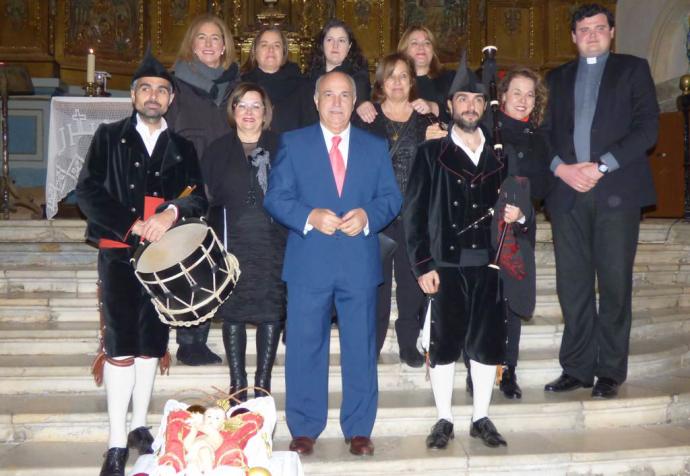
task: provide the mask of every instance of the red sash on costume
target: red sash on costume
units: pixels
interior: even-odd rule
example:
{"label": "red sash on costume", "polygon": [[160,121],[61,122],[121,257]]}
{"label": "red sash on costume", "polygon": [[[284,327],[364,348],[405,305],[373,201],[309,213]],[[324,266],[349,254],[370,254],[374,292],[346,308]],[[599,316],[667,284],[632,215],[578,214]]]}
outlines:
{"label": "red sash on costume", "polygon": [[[151,196],[144,196],[144,215],[143,219],[146,220],[156,213],[156,209],[165,201],[163,198]],[[100,238],[98,245],[99,249],[126,248],[131,247],[128,244],[120,241],[103,238]]]}

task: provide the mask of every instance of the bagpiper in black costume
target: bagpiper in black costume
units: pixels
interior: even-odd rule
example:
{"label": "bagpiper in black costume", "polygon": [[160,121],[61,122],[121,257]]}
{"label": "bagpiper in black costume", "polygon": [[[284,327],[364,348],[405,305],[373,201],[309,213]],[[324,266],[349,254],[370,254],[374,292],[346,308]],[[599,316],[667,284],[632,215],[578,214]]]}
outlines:
{"label": "bagpiper in black costume", "polygon": [[[474,384],[474,406],[470,434],[492,447],[507,444],[487,416],[497,366],[504,363],[506,332],[506,306],[501,273],[487,266],[494,257],[498,233],[505,227],[503,220],[497,220],[493,230],[488,218],[495,206],[496,215],[503,218],[505,204],[499,203],[499,190],[507,172],[506,164],[494,150],[491,137],[478,124],[486,108],[487,89],[468,68],[464,54],[448,95],[448,102],[453,118],[448,136],[442,139],[428,141],[419,147],[410,175],[403,214],[408,252],[414,273],[423,289],[432,276],[437,282],[437,292],[431,291],[430,310],[425,321],[426,344],[432,387],[439,418],[426,441],[427,447],[435,449],[445,448],[454,435],[451,403],[455,363],[464,352],[469,356]],[[510,225],[522,229],[530,218],[513,209],[510,217],[522,216],[521,224]],[[474,150],[464,142],[463,137],[470,136],[480,145]],[[463,101],[476,101],[476,106],[464,106]]]}
{"label": "bagpiper in black costume", "polygon": [[[104,321],[103,338],[105,362],[103,368],[110,428],[109,447],[100,476],[123,476],[129,448],[137,448],[140,454],[151,452],[152,437],[146,425],[146,417],[159,359],[166,355],[169,328],[160,321],[148,295],[137,279],[130,261],[141,239],[156,241],[180,217],[199,217],[205,212],[206,204],[198,163],[192,143],[169,131],[162,117],[173,98],[172,78],[162,65],[148,52],[133,77],[131,93],[135,111],[132,116],[118,122],[101,125],[96,131],[79,178],[76,190],[79,207],[87,218],[87,239],[99,246],[98,266],[101,313]],[[132,404],[131,432],[126,433],[126,419],[130,400]],[[186,187],[195,188],[191,195],[179,199]]]}

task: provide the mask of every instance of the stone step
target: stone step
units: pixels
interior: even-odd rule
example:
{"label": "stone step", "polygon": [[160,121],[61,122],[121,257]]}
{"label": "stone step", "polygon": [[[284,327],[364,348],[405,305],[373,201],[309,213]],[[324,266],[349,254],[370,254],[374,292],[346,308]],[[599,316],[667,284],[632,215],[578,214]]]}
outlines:
{"label": "stone step", "polygon": [[[73,256],[70,252],[50,253],[53,263],[37,264],[13,264],[5,261],[5,269],[0,270],[0,293],[33,292],[95,293],[98,276],[95,263],[88,262],[81,265],[68,266],[60,261],[74,261]],[[684,260],[690,261],[690,251],[649,250],[638,254],[633,274],[634,286],[645,285],[690,284],[690,264],[684,263]],[[556,272],[552,256],[544,252],[544,256],[538,255],[537,288],[542,291],[555,289]],[[31,256],[37,255],[32,251]]]}
{"label": "stone step", "polygon": [[[553,475],[594,474],[616,474],[675,475],[686,474],[690,463],[690,423],[660,425],[645,425],[633,428],[559,431],[526,431],[507,434],[508,448],[490,449],[470,437],[463,425],[458,425],[455,438],[444,451],[428,451],[424,445],[424,437],[415,435],[375,438],[376,451],[374,456],[366,458],[351,456],[341,437],[318,439],[314,455],[301,457],[304,474],[309,476],[350,475],[378,476],[432,474],[436,476],[491,474],[532,475],[536,473]],[[98,473],[105,447],[103,443],[42,442],[0,445],[0,476],[34,476],[48,473],[52,476],[91,476]],[[274,447],[278,451],[287,450],[288,440],[277,440]]]}
{"label": "stone step", "polygon": [[[89,371],[93,356],[85,354],[56,355],[0,355],[0,377],[3,382],[0,394],[41,393],[48,390],[54,393],[75,392],[99,392],[92,379]],[[687,332],[672,336],[656,337],[632,342],[629,363],[629,378],[639,378],[688,366],[690,355],[690,338]],[[228,387],[228,369],[223,363],[200,368],[174,365],[169,376],[157,378],[157,388],[161,391],[171,393],[187,391],[191,389],[215,387],[223,389]],[[379,388],[383,391],[422,388],[426,388],[426,370],[422,368],[414,369],[400,363],[396,354],[382,354],[378,366]],[[521,355],[519,365],[521,382],[526,386],[541,385],[559,375],[558,351],[554,349],[524,351]],[[341,374],[338,354],[332,354],[329,375],[329,388],[332,392],[341,390]],[[284,378],[283,355],[279,355],[273,373],[273,389],[277,392],[284,392]],[[464,368],[459,368],[460,377],[454,381],[456,387],[464,387]],[[250,356],[247,363],[250,373],[254,366],[255,356]]]}
{"label": "stone step", "polygon": [[[56,220],[17,220],[0,222],[0,242],[83,242],[85,234],[85,221],[77,219],[60,219]],[[690,245],[690,224],[674,219],[648,219],[641,222],[639,243],[676,243]],[[552,241],[551,226],[540,213],[537,220],[537,242]]]}
{"label": "stone step", "polygon": [[[0,322],[0,355],[66,354],[93,353],[97,345],[98,328],[94,321],[51,321],[21,322],[12,322]],[[634,311],[631,340],[643,340],[651,336],[658,337],[676,335],[680,333],[690,333],[690,307],[672,307],[645,311]],[[522,352],[533,350],[557,350],[560,345],[564,325],[559,317],[535,316],[531,321],[523,323],[520,346]],[[394,320],[398,316],[395,307],[392,311],[393,320],[390,324],[382,352],[396,354],[398,349]],[[220,323],[213,323],[207,345],[222,356],[224,352]],[[255,327],[247,326],[248,340],[247,355],[255,355]],[[339,353],[340,347],[337,325],[331,332],[330,347],[332,353]],[[170,350],[173,355],[177,349],[173,330],[170,341]],[[284,346],[280,345],[278,354],[284,354]]]}
{"label": "stone step", "polygon": [[[522,400],[507,400],[495,387],[491,409],[491,418],[502,432],[581,430],[684,422],[690,415],[690,368],[684,368],[663,375],[628,381],[622,387],[618,398],[609,400],[592,400],[589,390],[583,389],[563,394],[546,394],[541,387],[524,387]],[[107,440],[108,425],[105,396],[103,392],[90,394],[0,395],[0,441],[9,442],[36,441],[56,441],[95,442]],[[436,410],[429,386],[420,389],[385,391],[380,394],[377,418],[373,433],[375,437],[406,435],[426,435],[436,419]],[[149,420],[156,432],[165,403],[170,398],[190,404],[199,403],[207,405],[214,400],[210,386],[207,394],[197,390],[173,394],[167,394],[156,389],[151,405]],[[321,437],[334,438],[340,436],[339,413],[341,394],[335,391],[329,397],[328,424]],[[472,416],[472,399],[461,387],[454,395],[453,414],[458,422],[467,422]],[[284,394],[275,393],[279,421],[275,435],[275,439],[289,439],[284,413]]]}
{"label": "stone step", "polygon": [[[15,292],[0,294],[0,322],[17,321],[79,321],[84,320],[92,322],[98,321],[96,292],[79,293],[75,292]],[[652,310],[678,306],[690,306],[690,285],[676,283],[670,284],[652,285],[645,283],[639,283],[633,290],[633,310]],[[552,289],[538,289],[536,303],[535,315],[539,316],[556,317],[560,316],[561,312],[556,290]]]}

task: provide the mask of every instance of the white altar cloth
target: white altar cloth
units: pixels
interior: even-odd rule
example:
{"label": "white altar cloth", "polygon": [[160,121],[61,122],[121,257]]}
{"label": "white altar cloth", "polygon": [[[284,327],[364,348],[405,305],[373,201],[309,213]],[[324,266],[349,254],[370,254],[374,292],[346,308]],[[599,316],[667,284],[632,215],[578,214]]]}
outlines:
{"label": "white altar cloth", "polygon": [[129,116],[132,112],[131,98],[57,97],[51,99],[46,180],[46,215],[49,220],[58,212],[58,203],[74,189],[95,131],[100,124],[114,122]]}

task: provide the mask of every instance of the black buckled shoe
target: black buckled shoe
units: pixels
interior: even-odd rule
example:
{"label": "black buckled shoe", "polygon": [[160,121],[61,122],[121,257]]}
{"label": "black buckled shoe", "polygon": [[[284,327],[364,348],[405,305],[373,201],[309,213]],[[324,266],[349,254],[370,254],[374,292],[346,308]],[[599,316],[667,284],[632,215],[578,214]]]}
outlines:
{"label": "black buckled shoe", "polygon": [[506,398],[511,399],[521,399],[522,395],[521,389],[517,382],[516,372],[514,366],[508,366],[504,368],[499,388]]}
{"label": "black buckled shoe", "polygon": [[129,432],[127,440],[127,446],[128,448],[137,450],[140,455],[149,454],[153,454],[152,444],[154,439],[150,431],[150,427],[145,427],[141,426]]}
{"label": "black buckled shoe", "polygon": [[128,457],[128,448],[110,448],[105,455],[105,459],[100,472],[100,476],[124,476],[125,472],[125,467]]}
{"label": "black buckled shoe", "polygon": [[550,382],[545,385],[544,390],[548,392],[565,392],[573,390],[580,388],[589,388],[593,385],[581,381],[576,378],[571,376],[564,372],[558,378]]}
{"label": "black buckled shoe", "polygon": [[602,398],[607,399],[616,397],[618,393],[619,384],[614,380],[610,378],[604,377],[599,377],[592,391],[592,397],[597,398]]}
{"label": "black buckled shoe", "polygon": [[486,446],[493,448],[500,446],[508,446],[502,435],[497,430],[494,425],[488,417],[484,417],[477,421],[470,424],[470,436],[474,438],[480,438]]}
{"label": "black buckled shoe", "polygon": [[450,422],[444,419],[440,419],[435,423],[426,439],[426,446],[430,449],[443,449],[447,447],[449,441],[454,438],[453,423]]}

